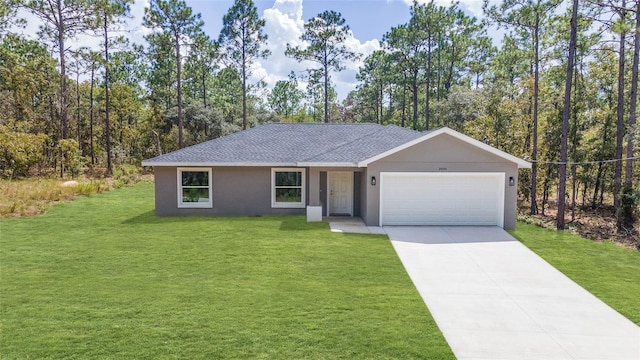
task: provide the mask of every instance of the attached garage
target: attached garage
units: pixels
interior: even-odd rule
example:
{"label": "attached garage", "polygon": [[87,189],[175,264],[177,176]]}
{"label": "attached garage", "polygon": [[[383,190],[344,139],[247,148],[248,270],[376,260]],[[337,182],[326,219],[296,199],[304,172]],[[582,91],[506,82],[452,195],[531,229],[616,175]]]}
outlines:
{"label": "attached garage", "polygon": [[452,172],[444,173],[422,172],[380,172],[380,225],[471,225],[504,226],[504,209],[505,173],[501,172]]}

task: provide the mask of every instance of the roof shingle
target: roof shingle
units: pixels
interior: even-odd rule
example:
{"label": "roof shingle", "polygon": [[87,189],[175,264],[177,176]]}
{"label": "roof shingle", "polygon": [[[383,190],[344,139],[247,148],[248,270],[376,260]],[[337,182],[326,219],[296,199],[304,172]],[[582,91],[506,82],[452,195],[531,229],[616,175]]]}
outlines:
{"label": "roof shingle", "polygon": [[384,126],[370,123],[350,124],[285,123],[270,123],[162,155],[144,161],[142,165],[151,166],[174,165],[178,166],[223,164],[243,165],[275,164],[292,165],[300,162],[307,163],[347,163],[354,164],[394,148],[424,135],[423,133],[391,125]]}

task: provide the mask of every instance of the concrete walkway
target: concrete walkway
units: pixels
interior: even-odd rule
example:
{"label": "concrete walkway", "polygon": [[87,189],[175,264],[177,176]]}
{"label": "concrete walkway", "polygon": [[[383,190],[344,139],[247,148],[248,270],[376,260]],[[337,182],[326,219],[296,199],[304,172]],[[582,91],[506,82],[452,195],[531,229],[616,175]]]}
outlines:
{"label": "concrete walkway", "polygon": [[640,328],[565,276],[500,228],[494,227],[384,227],[398,255],[453,351],[458,359],[640,359]]}
{"label": "concrete walkway", "polygon": [[330,228],[332,232],[345,233],[375,234],[385,234],[385,233],[382,227],[366,226],[361,218],[357,217],[340,217],[335,216],[331,217],[324,217],[322,221],[329,222]]}

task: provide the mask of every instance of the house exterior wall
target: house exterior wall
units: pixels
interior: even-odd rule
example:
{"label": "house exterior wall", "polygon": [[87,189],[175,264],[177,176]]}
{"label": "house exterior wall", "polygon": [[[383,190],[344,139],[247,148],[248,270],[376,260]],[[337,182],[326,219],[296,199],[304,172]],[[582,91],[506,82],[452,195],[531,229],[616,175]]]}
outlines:
{"label": "house exterior wall", "polygon": [[372,191],[369,179],[368,170],[366,167],[361,174],[360,183],[360,216],[365,222],[367,217],[367,210],[368,208],[367,203],[367,199],[368,193]]}
{"label": "house exterior wall", "polygon": [[325,171],[321,171],[320,174],[320,181],[319,200],[322,205],[322,212],[323,216],[326,216],[327,212],[326,193],[327,195],[327,172]]}
{"label": "house exterior wall", "polygon": [[[155,202],[156,214],[160,216],[203,215],[219,216],[224,215],[236,216],[305,214],[306,208],[271,208],[271,167],[212,167],[212,208],[178,208],[177,167],[154,167],[155,181]],[[307,168],[305,175],[305,193],[306,205],[323,206],[323,214],[326,214],[327,178],[327,171],[353,171],[353,168]],[[358,216],[361,210],[361,203],[365,193],[360,188],[360,177],[357,170],[354,174],[354,215]]]}
{"label": "house exterior wall", "polygon": [[[213,208],[178,208],[177,199],[177,167],[154,167],[155,178],[155,202],[156,214],[160,216],[191,215],[274,215],[305,214],[306,208],[271,208],[271,167],[212,167],[212,186]],[[306,175],[306,198],[308,204],[309,198],[309,172],[307,168]]]}
{"label": "house exterior wall", "polygon": [[[497,156],[481,150],[469,144],[446,134],[442,134],[427,141],[420,143],[374,162],[369,164],[364,179],[369,179],[374,175],[379,183],[381,172],[501,172],[505,174],[504,228],[515,228],[517,209],[517,188],[518,170],[517,165]],[[363,202],[364,211],[362,216],[366,224],[370,226],[379,226],[379,220],[380,188],[379,184],[372,186],[368,180],[366,186],[366,198]],[[509,186],[509,177],[513,177],[517,183],[513,186]]]}
{"label": "house exterior wall", "polygon": [[361,189],[361,180],[362,172],[354,172],[353,177],[353,216],[357,217],[361,217],[361,200],[362,196]]}

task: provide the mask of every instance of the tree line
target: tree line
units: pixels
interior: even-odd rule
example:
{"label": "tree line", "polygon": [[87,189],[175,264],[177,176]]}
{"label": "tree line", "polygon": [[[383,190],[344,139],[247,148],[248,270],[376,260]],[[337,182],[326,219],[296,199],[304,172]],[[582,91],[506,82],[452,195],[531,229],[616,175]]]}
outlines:
{"label": "tree line", "polygon": [[[257,61],[270,61],[264,22],[252,0],[236,0],[224,16],[222,30],[215,40],[203,32],[203,18],[180,0],[151,0],[144,17],[143,25],[152,30],[143,45],[130,43],[120,35],[133,0],[11,0],[0,5],[0,170],[3,176],[21,176],[54,170],[77,175],[86,167],[104,168],[108,174],[116,164],[139,164],[140,160],[270,121],[374,122],[424,130],[448,126],[533,163],[533,169],[520,175],[519,193],[530,205],[530,214],[545,213],[554,201],[562,215],[567,204],[571,220],[578,206],[602,208],[612,203],[621,231],[631,230],[638,202],[637,132],[636,125],[640,0],[505,0],[494,6],[485,1],[483,21],[468,15],[456,4],[441,7],[433,1],[411,5],[409,22],[395,26],[381,36],[380,49],[365,57],[344,45],[350,31],[347,22],[338,11],[326,10],[305,22],[300,46],[287,45],[285,55],[310,65],[306,72],[292,73],[269,89],[263,81],[252,82],[252,70]],[[338,101],[331,77],[349,62],[362,60],[356,87],[343,101]],[[41,22],[37,41],[11,31],[24,23],[17,15],[20,10],[31,12]],[[80,34],[100,38],[100,49],[75,46],[74,42]],[[504,36],[499,44],[488,35],[497,28]],[[557,227],[564,228],[565,216],[558,216]]]}
{"label": "tree line", "polygon": [[[366,57],[358,75],[360,85],[346,100],[352,120],[394,124],[422,130],[445,126],[459,130],[500,149],[532,161],[533,169],[520,175],[519,193],[529,201],[531,214],[545,213],[553,200],[558,206],[557,228],[565,228],[565,208],[568,203],[571,220],[578,206],[597,208],[612,203],[620,231],[631,231],[637,208],[639,171],[634,164],[639,160],[635,143],[640,137],[636,127],[640,1],[614,1],[506,0],[492,6],[485,0],[483,8],[485,15],[484,22],[468,16],[455,5],[446,8],[432,2],[412,5],[410,21],[393,28],[384,35],[381,49]],[[488,24],[498,27],[505,34],[501,44],[495,46],[487,34]]]}

